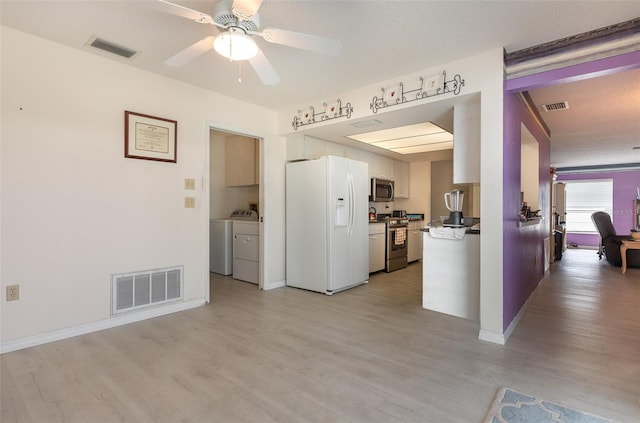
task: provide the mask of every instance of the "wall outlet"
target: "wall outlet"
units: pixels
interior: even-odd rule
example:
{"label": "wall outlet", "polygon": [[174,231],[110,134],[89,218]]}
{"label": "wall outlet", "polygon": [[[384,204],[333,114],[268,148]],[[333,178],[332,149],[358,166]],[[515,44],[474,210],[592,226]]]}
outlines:
{"label": "wall outlet", "polygon": [[185,178],[184,183],[184,189],[187,190],[195,190],[196,188],[196,186],[195,179],[191,178]]}
{"label": "wall outlet", "polygon": [[184,207],[187,208],[195,208],[195,197],[184,197]]}
{"label": "wall outlet", "polygon": [[6,300],[8,301],[12,301],[19,300],[19,285],[15,284],[17,285],[12,285],[6,286]]}

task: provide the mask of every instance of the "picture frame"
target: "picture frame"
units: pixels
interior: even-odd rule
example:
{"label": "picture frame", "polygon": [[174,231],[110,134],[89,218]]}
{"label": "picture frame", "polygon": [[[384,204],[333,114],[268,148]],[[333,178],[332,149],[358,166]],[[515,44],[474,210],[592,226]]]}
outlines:
{"label": "picture frame", "polygon": [[177,163],[177,121],[129,111],[125,111],[125,158],[130,158]]}

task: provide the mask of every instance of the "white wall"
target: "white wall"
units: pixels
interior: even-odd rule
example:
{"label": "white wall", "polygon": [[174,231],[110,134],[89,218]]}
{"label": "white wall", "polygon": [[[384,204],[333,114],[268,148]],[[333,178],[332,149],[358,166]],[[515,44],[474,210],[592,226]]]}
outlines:
{"label": "white wall", "polygon": [[538,210],[540,201],[539,198],[539,149],[538,142],[522,123],[521,158],[521,191],[524,195],[523,201],[527,202],[532,211]]}
{"label": "white wall", "polygon": [[[270,158],[279,155],[284,163],[283,140],[275,135],[275,113],[268,110],[136,69],[101,57],[2,27],[1,76],[1,239],[1,341],[5,351],[9,342],[110,319],[110,274],[183,265],[185,281],[184,292],[185,302],[203,303],[208,283],[208,160],[209,126],[211,122],[232,126],[248,134],[255,134],[265,138],[265,148]],[[124,158],[124,110],[177,120],[178,124],[177,164]],[[20,301],[4,301],[4,286],[20,283]],[[284,261],[282,257],[266,272],[269,280],[283,278]],[[274,247],[284,252],[283,240],[278,237],[283,225],[275,217]],[[184,191],[184,178],[196,178],[196,191]],[[184,209],[185,195],[196,196],[196,209]],[[275,191],[274,199],[283,203],[284,193]],[[278,206],[266,213],[281,213],[282,207]]]}
{"label": "white wall", "polygon": [[[110,319],[110,274],[177,265],[185,265],[185,301],[204,301],[208,282],[209,158],[209,127],[262,138],[261,189],[269,190],[263,204],[265,247],[265,289],[284,282],[285,166],[291,119],[303,104],[277,113],[149,73],[75,49],[2,27],[1,76],[2,104],[0,244],[2,248],[0,265],[1,293],[6,285],[20,283],[21,300],[9,303],[2,300],[0,350],[14,340]],[[465,80],[464,93],[482,93],[482,163],[491,163],[481,169],[483,230],[481,260],[481,330],[489,337],[502,334],[502,197],[502,47],[487,53],[397,78],[390,82],[446,71],[449,77],[459,73]],[[178,120],[177,164],[123,158],[124,110]],[[354,104],[354,118],[372,115],[368,107],[373,95],[379,95],[384,82],[337,96]],[[196,196],[196,209],[183,209],[183,196]],[[184,191],[184,178],[196,178],[197,191]],[[394,110],[413,106],[405,103]]]}
{"label": "white wall", "polygon": [[[408,90],[417,87],[419,77],[431,76],[446,70],[447,81],[459,74],[464,80],[464,87],[460,90],[462,95],[479,93],[481,98],[481,170],[480,215],[482,219],[481,254],[481,325],[480,338],[496,342],[504,342],[503,331],[503,253],[502,244],[503,224],[502,220],[503,200],[503,82],[504,78],[503,63],[503,48],[500,46],[485,53],[410,74],[397,76],[393,79],[362,87],[355,87],[350,91],[339,93],[327,93],[326,98],[321,98],[307,104],[295,105],[278,111],[278,133],[292,135],[291,123],[298,110],[313,105],[317,107],[327,101],[338,98],[353,105],[351,120],[384,117],[385,110],[379,110],[375,115],[369,106],[374,97],[381,97],[381,87],[394,85],[402,81]],[[389,108],[394,112],[428,103],[451,99],[454,94],[444,94],[419,101],[409,102]],[[296,136],[304,135],[305,130],[311,129],[304,127],[295,132]],[[325,121],[314,125],[330,125],[335,122]]]}

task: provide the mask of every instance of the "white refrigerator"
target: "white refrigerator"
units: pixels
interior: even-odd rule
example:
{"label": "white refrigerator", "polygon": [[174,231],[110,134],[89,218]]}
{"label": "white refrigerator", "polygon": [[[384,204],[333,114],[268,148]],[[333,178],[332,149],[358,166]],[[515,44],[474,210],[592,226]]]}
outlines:
{"label": "white refrigerator", "polygon": [[286,163],[286,285],[332,295],[330,294],[368,282],[369,255],[368,240],[368,202],[369,190],[368,167],[366,163],[335,156],[325,156],[318,159]]}

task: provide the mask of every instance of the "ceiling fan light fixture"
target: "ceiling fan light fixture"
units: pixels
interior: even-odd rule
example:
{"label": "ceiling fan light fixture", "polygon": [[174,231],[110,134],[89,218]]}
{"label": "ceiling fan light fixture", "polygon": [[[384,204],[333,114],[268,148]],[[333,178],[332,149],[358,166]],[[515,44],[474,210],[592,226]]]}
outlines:
{"label": "ceiling fan light fixture", "polygon": [[213,44],[215,51],[224,57],[233,61],[244,60],[248,60],[254,58],[257,54],[258,48],[254,40],[246,34],[240,31],[230,29],[230,30],[223,32],[215,38]]}

